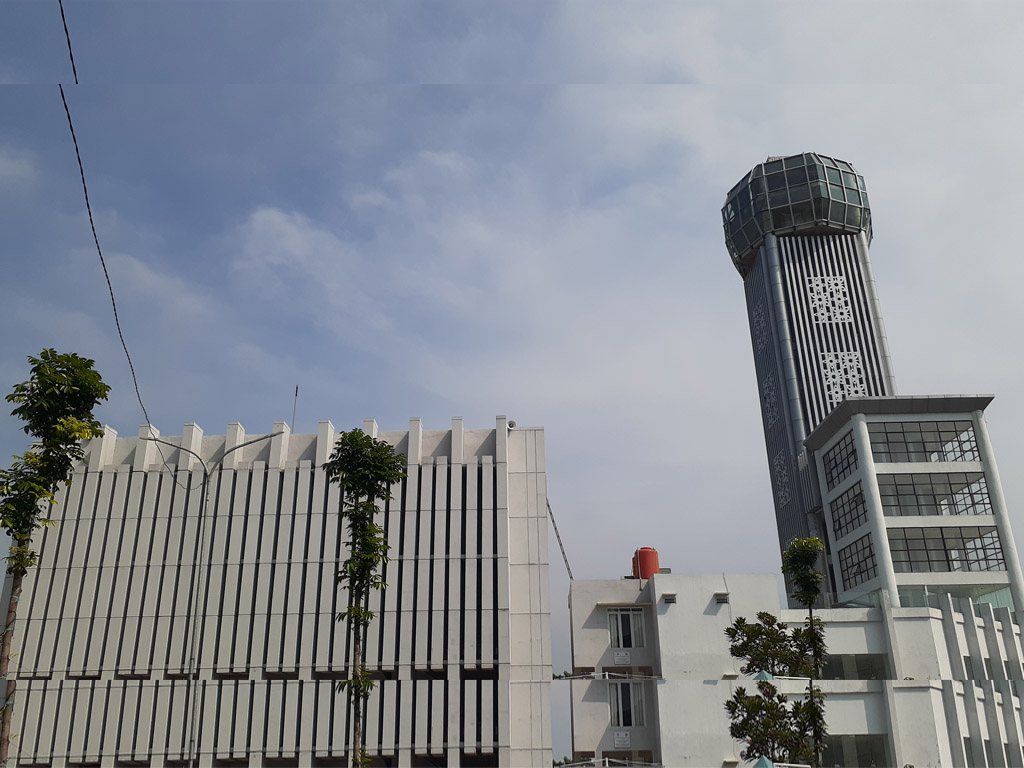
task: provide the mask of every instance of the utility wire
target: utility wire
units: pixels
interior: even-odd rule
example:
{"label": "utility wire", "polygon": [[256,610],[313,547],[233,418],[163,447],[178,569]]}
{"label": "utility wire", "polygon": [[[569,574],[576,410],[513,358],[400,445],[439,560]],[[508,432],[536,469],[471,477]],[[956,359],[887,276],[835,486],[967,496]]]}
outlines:
{"label": "utility wire", "polygon": [[546,501],[548,513],[550,518],[563,559],[570,581],[574,580],[565,549],[561,539],[549,500]]}
{"label": "utility wire", "polygon": [[[139,385],[133,363],[120,325],[117,305],[108,271],[99,241],[89,199],[83,164],[69,109],[62,85],[58,84],[76,154],[88,216],[95,244],[106,281],[110,297],[116,327],[130,370],[137,399],[152,436],[153,425],[141,396]],[[157,444],[158,451],[165,469],[169,472],[177,485],[186,490],[191,490],[178,480],[175,473],[170,470],[161,447]]]}
{"label": "utility wire", "polygon": [[67,43],[67,46],[73,72],[75,83],[77,86],[79,83],[72,50],[69,32],[65,16],[65,13],[62,0],[58,0]]}

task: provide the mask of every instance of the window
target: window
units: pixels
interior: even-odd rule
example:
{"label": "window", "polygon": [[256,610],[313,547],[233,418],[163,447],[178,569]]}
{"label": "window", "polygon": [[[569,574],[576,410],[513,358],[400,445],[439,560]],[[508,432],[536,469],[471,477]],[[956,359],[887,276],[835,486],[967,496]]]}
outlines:
{"label": "window", "polygon": [[844,589],[850,589],[877,576],[877,565],[870,533],[838,551]]}
{"label": "window", "polygon": [[886,516],[963,515],[993,514],[984,473],[974,473],[882,474],[877,476],[883,511]]}
{"label": "window", "polygon": [[876,422],[868,424],[872,452],[876,462],[941,462],[978,461],[980,458],[972,421],[933,421],[929,422]]}
{"label": "window", "polygon": [[823,458],[823,464],[829,491],[833,489],[856,470],[858,465],[857,455],[852,432],[850,432],[826,453]]}
{"label": "window", "polygon": [[844,493],[829,503],[836,540],[840,539],[866,522],[867,518],[867,512],[861,483],[859,482]]}
{"label": "window", "polygon": [[642,608],[609,608],[608,613],[612,648],[644,648],[644,620]]}
{"label": "window", "polygon": [[931,527],[927,528],[895,528],[888,531],[889,542],[895,572],[1001,571],[1006,569],[1003,553],[998,534],[994,527]]}
{"label": "window", "polygon": [[609,682],[609,699],[611,718],[611,726],[616,727],[636,727],[645,725],[643,698],[643,684],[639,682]]}

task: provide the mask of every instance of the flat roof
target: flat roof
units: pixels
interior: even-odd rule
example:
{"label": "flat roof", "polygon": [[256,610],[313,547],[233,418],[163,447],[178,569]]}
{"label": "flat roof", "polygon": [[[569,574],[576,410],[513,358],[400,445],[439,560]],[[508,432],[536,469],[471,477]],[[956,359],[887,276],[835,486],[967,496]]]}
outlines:
{"label": "flat roof", "polygon": [[994,400],[994,395],[961,395],[929,395],[866,397],[856,397],[847,399],[834,408],[804,441],[805,447],[812,451],[818,450],[842,427],[856,414],[877,415],[967,413],[978,410],[983,410]]}

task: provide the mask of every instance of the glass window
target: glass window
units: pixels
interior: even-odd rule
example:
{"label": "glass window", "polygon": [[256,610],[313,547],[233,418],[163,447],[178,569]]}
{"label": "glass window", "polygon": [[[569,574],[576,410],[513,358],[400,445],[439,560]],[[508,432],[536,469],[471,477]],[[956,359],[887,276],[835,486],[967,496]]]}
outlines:
{"label": "glass window", "polygon": [[862,223],[862,209],[851,205],[847,207],[846,224],[851,226],[860,227]]}
{"label": "glass window", "polygon": [[920,422],[873,422],[868,424],[872,453],[877,462],[943,462],[976,461],[980,459],[972,422],[964,420],[960,421]]}
{"label": "glass window", "polygon": [[748,188],[751,195],[756,195],[765,191],[764,182],[762,178],[755,178],[750,181]]}
{"label": "glass window", "polygon": [[787,185],[792,186],[806,183],[807,179],[807,175],[803,165],[786,171],[786,177]]}
{"label": "glass window", "polygon": [[608,682],[611,722],[612,727],[637,727],[645,725],[644,708],[643,683],[636,681],[631,682]]}
{"label": "glass window", "polygon": [[849,589],[877,577],[877,565],[870,534],[868,534],[839,551],[839,557],[844,589]]}
{"label": "glass window", "polygon": [[984,473],[938,473],[916,474],[881,474],[877,477],[884,515],[891,516],[943,515],[947,516],[993,514]]}
{"label": "glass window", "polygon": [[842,202],[845,198],[844,197],[843,190],[841,186],[830,184],[829,189],[830,197],[835,200]]}
{"label": "glass window", "polygon": [[794,225],[809,224],[814,221],[814,215],[811,203],[807,202],[794,203],[792,206]]}
{"label": "glass window", "polygon": [[773,229],[777,229],[790,228],[793,224],[792,212],[787,205],[786,207],[773,209],[772,212]]}
{"label": "glass window", "polygon": [[835,537],[840,539],[866,522],[867,516],[867,511],[861,483],[857,482],[854,486],[829,503]]}
{"label": "glass window", "polygon": [[795,203],[808,200],[810,199],[810,189],[806,184],[802,183],[801,184],[789,187],[789,193],[791,201]]}
{"label": "glass window", "polygon": [[844,171],[841,174],[843,181],[844,185],[850,188],[857,188],[856,178],[855,174]]}
{"label": "glass window", "polygon": [[804,165],[804,158],[802,154],[784,158],[784,165],[785,169],[798,168],[802,169]]}
{"label": "glass window", "polygon": [[842,178],[840,172],[834,168],[830,167],[826,167],[826,174],[828,181],[832,183],[842,185]]}
{"label": "glass window", "polygon": [[816,221],[817,220],[825,220],[828,218],[829,210],[829,204],[827,199],[815,198],[812,202]]}
{"label": "glass window", "polygon": [[609,608],[608,613],[612,648],[644,648],[644,617],[642,608]]}
{"label": "glass window", "polygon": [[834,488],[857,469],[858,465],[856,449],[851,431],[825,454],[823,458],[823,466],[829,491]]}
{"label": "glass window", "polygon": [[775,208],[788,205],[789,201],[787,190],[784,188],[782,189],[770,192],[768,196],[768,200],[770,207]]}
{"label": "glass window", "polygon": [[827,198],[829,194],[828,190],[828,186],[825,182],[820,181],[811,183],[811,191],[813,196]]}
{"label": "glass window", "polygon": [[778,172],[783,170],[783,163],[780,159],[775,161],[769,162],[764,164],[764,169],[766,175]]}
{"label": "glass window", "polygon": [[847,188],[846,193],[847,201],[852,204],[859,205],[861,204],[861,199],[860,195],[858,191]]}
{"label": "glass window", "polygon": [[846,204],[838,201],[832,201],[830,208],[830,220],[837,223],[844,223],[846,211]]}
{"label": "glass window", "polygon": [[767,176],[767,188],[769,192],[784,189],[786,185],[785,177],[785,173],[774,173]]}
{"label": "glass window", "polygon": [[846,171],[851,171],[853,170],[852,166],[848,163],[844,161],[840,160],[836,160],[838,167]]}
{"label": "glass window", "polygon": [[817,165],[808,165],[806,171],[807,171],[808,179],[812,181],[817,180],[825,180],[825,170],[823,166]]}
{"label": "glass window", "polygon": [[934,528],[894,528],[887,531],[895,572],[1002,571],[1006,570],[1002,547],[995,527],[943,527]]}

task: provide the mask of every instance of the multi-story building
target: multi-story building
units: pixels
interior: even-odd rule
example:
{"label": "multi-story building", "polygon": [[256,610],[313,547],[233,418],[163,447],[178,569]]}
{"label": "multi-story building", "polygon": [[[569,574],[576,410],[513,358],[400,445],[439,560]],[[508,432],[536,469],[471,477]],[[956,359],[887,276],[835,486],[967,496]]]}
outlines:
{"label": "multi-story building", "polygon": [[[347,552],[337,490],[320,470],[334,446],[334,426],[323,420],[316,435],[291,435],[285,422],[276,422],[271,437],[249,443],[240,424],[229,424],[226,436],[206,436],[196,424],[186,424],[182,435],[155,443],[145,427],[137,438],[118,438],[113,431],[94,441],[51,515],[57,524],[38,537],[41,565],[27,576],[15,634],[15,699],[13,765],[346,766],[347,706],[336,685],[348,675],[351,639],[336,618],[347,598],[336,587],[336,573]],[[378,765],[547,766],[551,761],[549,690],[551,675],[543,430],[519,428],[501,416],[493,429],[465,430],[457,418],[449,430],[427,431],[413,418],[408,431],[379,432],[371,419],[362,427],[408,458],[408,475],[379,514],[391,547],[384,590],[371,596],[369,607],[378,614],[365,635],[365,663],[379,681],[366,706],[365,747]],[[204,467],[209,467],[209,500],[204,502]]]}
{"label": "multi-story building", "polygon": [[[828,576],[822,611],[831,657],[824,682],[829,736],[824,766],[1024,766],[1020,692],[1024,681],[1020,623],[1024,610],[1024,582],[984,415],[992,396],[898,396],[869,258],[871,216],[864,181],[847,162],[809,153],[770,159],[754,168],[729,192],[723,212],[727,248],[744,283],[780,548],[796,537],[819,536],[826,544],[822,567]],[[730,739],[723,704],[741,681],[722,632],[737,617],[768,610],[795,624],[805,615],[779,604],[774,578],[733,575],[704,577],[655,573],[650,578],[572,583],[570,593],[575,679],[572,685],[574,753],[579,760],[623,760],[677,766],[736,765],[741,747]],[[807,680],[778,680],[781,692],[801,696]]]}
{"label": "multi-story building", "polygon": [[[752,690],[752,679],[739,673],[742,662],[730,656],[724,630],[740,615],[752,621],[758,611],[769,611],[791,626],[802,625],[807,613],[780,605],[776,578],[770,575],[730,574],[684,575],[660,573],[646,580],[572,581],[570,595],[574,674],[571,686],[574,761],[586,765],[660,765],[678,767],[738,766],[743,745],[731,739],[724,703],[739,686]],[[847,607],[815,611],[825,622],[830,655],[819,685],[826,697],[827,737],[822,765],[863,768],[943,766],[969,768],[1024,765],[1020,693],[1024,684],[1021,628],[1008,608],[937,594],[933,607]],[[802,698],[807,688],[806,678],[774,678],[773,683],[782,694]]]}
{"label": "multi-story building", "polygon": [[893,605],[944,593],[1024,609],[1024,584],[983,413],[992,397],[898,397],[869,256],[871,216],[864,180],[849,163],[819,154],[807,153],[770,159],[751,170],[730,190],[722,213],[728,251],[744,282],[780,546],[795,537],[818,536],[826,543],[830,591],[842,602],[857,598],[875,599],[883,587]]}

